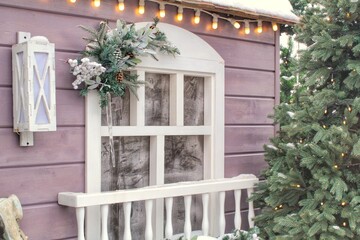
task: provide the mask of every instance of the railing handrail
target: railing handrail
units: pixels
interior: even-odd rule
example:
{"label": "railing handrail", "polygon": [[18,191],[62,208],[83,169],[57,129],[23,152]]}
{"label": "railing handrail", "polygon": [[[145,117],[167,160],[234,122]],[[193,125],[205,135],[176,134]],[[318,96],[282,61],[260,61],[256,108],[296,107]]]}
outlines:
{"label": "railing handrail", "polygon": [[83,207],[95,206],[120,203],[157,199],[167,198],[200,194],[245,189],[253,188],[255,184],[259,182],[259,180],[254,174],[243,174],[233,178],[215,179],[190,182],[183,182],[146,187],[142,188],[122,190],[104,192],[94,193],[80,193],[62,192],[58,194],[58,203],[61,205],[78,208]]}

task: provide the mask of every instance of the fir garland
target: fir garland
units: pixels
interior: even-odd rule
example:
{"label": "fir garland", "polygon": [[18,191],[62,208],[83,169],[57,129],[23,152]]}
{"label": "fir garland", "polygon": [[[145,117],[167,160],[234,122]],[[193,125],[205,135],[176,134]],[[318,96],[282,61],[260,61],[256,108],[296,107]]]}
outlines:
{"label": "fir garland", "polygon": [[107,106],[109,93],[115,96],[123,96],[128,88],[137,97],[136,91],[140,84],[146,83],[138,80],[138,75],[132,73],[131,70],[142,61],[139,57],[144,56],[151,56],[156,60],[156,56],[157,52],[175,55],[180,54],[179,50],[168,41],[166,35],[158,29],[157,25],[159,20],[155,18],[153,23],[146,26],[140,29],[135,29],[135,24],[127,25],[125,21],[118,20],[115,29],[111,29],[105,21],[100,23],[98,29],[93,29],[82,26],[80,27],[91,35],[84,39],[88,42],[85,51],[82,52],[82,59],[68,59],[72,74],[77,77],[73,84],[74,89],[78,89],[78,86],[81,85],[80,95],[85,96],[91,90],[97,90],[100,96],[100,105],[102,108]]}

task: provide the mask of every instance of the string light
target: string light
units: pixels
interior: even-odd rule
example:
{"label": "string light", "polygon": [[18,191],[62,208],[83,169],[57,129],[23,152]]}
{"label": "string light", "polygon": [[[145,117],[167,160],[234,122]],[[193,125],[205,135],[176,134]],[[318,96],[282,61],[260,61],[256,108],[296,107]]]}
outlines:
{"label": "string light", "polygon": [[248,20],[246,20],[245,23],[245,34],[248,34],[246,35],[250,34],[250,24]]}
{"label": "string light", "polygon": [[346,117],[343,119],[343,125],[346,125],[347,124]]}
{"label": "string light", "polygon": [[322,207],[324,204],[323,202],[320,203]]}
{"label": "string light", "polygon": [[95,7],[100,7],[101,3],[101,0],[93,0],[93,3]]}
{"label": "string light", "polygon": [[262,21],[259,20],[257,24],[257,31],[258,33],[262,33],[263,32]]}
{"label": "string light", "polygon": [[342,202],[341,205],[342,206],[346,206],[346,202]]}
{"label": "string light", "polygon": [[229,20],[232,25],[237,29],[239,29],[241,27],[240,23],[234,20],[235,19],[231,19]]}
{"label": "string light", "polygon": [[195,11],[194,22],[195,24],[199,24],[200,22],[200,15],[201,13],[199,9]]}
{"label": "string light", "polygon": [[345,222],[344,221],[342,225],[345,227],[347,226],[347,223]]}
{"label": "string light", "polygon": [[301,143],[303,143],[303,139],[301,138],[300,137],[299,143],[303,144]]}
{"label": "string light", "polygon": [[139,0],[139,6],[138,10],[139,14],[143,15],[145,12],[145,0]]}
{"label": "string light", "polygon": [[160,3],[159,6],[159,15],[162,19],[163,18],[166,16],[165,8],[165,4],[164,3]]}
{"label": "string light", "polygon": [[341,153],[341,156],[344,157],[345,157],[345,153]]}
{"label": "string light", "polygon": [[323,127],[325,129],[328,127],[324,124]]}
{"label": "string light", "polygon": [[338,165],[334,165],[334,168],[337,169],[338,169]]}
{"label": "string light", "polygon": [[120,11],[124,11],[125,9],[125,7],[124,0],[118,0],[118,8]]}
{"label": "string light", "polygon": [[349,113],[350,112],[352,112],[352,109],[350,105],[348,108]]}
{"label": "string light", "polygon": [[325,116],[328,112],[328,110],[326,108],[324,111]]}
{"label": "string light", "polygon": [[273,22],[272,23],[272,27],[273,31],[276,31],[274,32],[278,31],[278,27],[277,23]]}
{"label": "string light", "polygon": [[179,6],[178,9],[177,19],[178,21],[182,21],[183,19],[183,7]]}
{"label": "string light", "polygon": [[218,19],[217,15],[213,15],[212,27],[215,31],[218,27]]}
{"label": "string light", "polygon": [[[244,31],[246,35],[250,34],[251,30],[250,23],[257,23],[257,27],[256,32],[258,33],[262,33],[264,29],[263,28],[262,20],[242,19],[236,19],[227,17],[220,15],[215,14],[204,9],[195,8],[186,6],[182,6],[181,3],[174,2],[172,1],[164,3],[164,0],[148,0],[146,1],[154,2],[159,4],[159,17],[164,18],[166,14],[165,9],[165,5],[170,5],[174,6],[178,8],[178,12],[176,18],[177,21],[182,21],[184,17],[183,14],[183,9],[186,8],[191,9],[195,11],[194,18],[194,23],[199,25],[200,21],[200,16],[202,12],[213,17],[212,26],[213,30],[218,28],[218,22],[220,18],[231,23],[236,29],[240,29],[243,22],[245,26]],[[145,0],[139,0],[138,9],[138,13],[142,15],[145,13]],[[124,0],[118,0],[117,7],[119,11],[124,11],[125,7]],[[97,8],[101,6],[101,0],[92,0],[92,5]],[[274,31],[278,31],[280,26],[275,22],[271,22]],[[76,3],[78,0],[66,0],[71,3]]]}

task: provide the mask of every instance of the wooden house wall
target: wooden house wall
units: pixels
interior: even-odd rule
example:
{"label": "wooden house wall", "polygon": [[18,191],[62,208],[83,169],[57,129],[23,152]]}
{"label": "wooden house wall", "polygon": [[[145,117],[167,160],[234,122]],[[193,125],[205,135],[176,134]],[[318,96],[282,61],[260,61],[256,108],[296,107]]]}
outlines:
{"label": "wooden house wall", "polygon": [[[82,25],[95,27],[99,21],[105,19],[113,23],[116,19],[121,18],[129,22],[151,21],[158,11],[158,6],[154,3],[147,3],[145,16],[139,16],[134,12],[138,1],[126,1],[126,9],[124,13],[116,11],[116,0],[103,0],[100,8],[96,9],[90,5],[90,0],[78,0],[76,4],[71,4],[65,0],[0,0],[0,152],[0,198],[13,194],[18,195],[24,207],[24,218],[20,224],[31,240],[58,239],[76,239],[76,224],[74,210],[57,205],[57,193],[64,191],[84,191],[85,138],[84,133],[84,100],[71,86],[72,78],[65,60],[76,57],[79,51],[83,50],[84,44],[82,37],[86,34],[76,26]],[[191,24],[193,11],[185,10],[183,23],[175,22],[176,7],[167,6],[167,17],[162,21],[180,26],[193,32],[202,38],[215,48],[224,59],[226,64],[225,79],[225,122],[225,176],[230,177],[243,173],[251,173],[258,174],[265,166],[263,158],[263,146],[274,133],[275,128],[267,116],[279,100],[278,35],[271,30],[270,24],[264,24],[264,33],[246,35],[223,21],[219,21],[219,29],[215,31],[210,28],[211,18],[203,14],[199,25]],[[58,128],[57,132],[35,133],[35,147],[19,147],[19,137],[12,131],[12,99],[11,46],[16,43],[16,33],[19,31],[31,32],[32,36],[43,35],[56,45],[57,110]],[[232,221],[232,207],[227,207],[228,222]]]}

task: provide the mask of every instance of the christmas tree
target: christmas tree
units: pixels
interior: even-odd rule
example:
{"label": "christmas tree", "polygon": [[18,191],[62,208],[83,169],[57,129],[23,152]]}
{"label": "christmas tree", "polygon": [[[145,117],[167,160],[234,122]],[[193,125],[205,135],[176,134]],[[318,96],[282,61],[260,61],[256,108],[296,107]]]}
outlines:
{"label": "christmas tree", "polygon": [[296,27],[297,39],[308,47],[300,56],[299,66],[306,88],[301,94],[297,94],[292,104],[283,103],[276,109],[274,117],[280,128],[278,135],[271,140],[271,145],[266,146],[266,159],[270,167],[264,172],[265,181],[259,185],[254,198],[263,211],[256,217],[255,224],[261,229],[264,239],[289,239],[293,240],[314,239],[335,240],[360,239],[360,124],[359,120],[360,106],[360,1],[352,0],[314,0],[306,7],[300,23]]}
{"label": "christmas tree", "polygon": [[281,82],[280,89],[280,101],[288,103],[292,102],[293,94],[294,89],[297,83],[297,75],[296,71],[297,65],[297,60],[294,55],[294,48],[293,50],[294,43],[293,38],[292,36],[288,36],[288,41],[287,46],[281,46],[280,49],[280,56],[281,60],[280,69],[281,74],[280,75]]}

